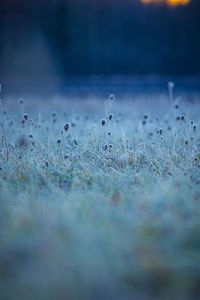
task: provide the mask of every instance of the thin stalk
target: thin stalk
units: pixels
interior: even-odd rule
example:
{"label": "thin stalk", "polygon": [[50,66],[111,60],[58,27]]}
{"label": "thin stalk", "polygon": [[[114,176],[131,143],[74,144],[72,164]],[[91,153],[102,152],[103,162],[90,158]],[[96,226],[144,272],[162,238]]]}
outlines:
{"label": "thin stalk", "polygon": [[[5,125],[4,113],[5,109],[4,104],[2,99],[0,98],[1,107],[2,111],[2,122],[0,123],[1,125],[4,139],[6,148],[6,152],[7,162],[9,159],[9,153],[7,140],[5,128],[4,123]],[[0,94],[1,92],[1,83],[0,85]]]}
{"label": "thin stalk", "polygon": [[7,162],[9,159],[9,154],[7,141],[6,134],[4,126],[4,125],[1,121],[1,125],[4,138],[6,148],[6,152]]}

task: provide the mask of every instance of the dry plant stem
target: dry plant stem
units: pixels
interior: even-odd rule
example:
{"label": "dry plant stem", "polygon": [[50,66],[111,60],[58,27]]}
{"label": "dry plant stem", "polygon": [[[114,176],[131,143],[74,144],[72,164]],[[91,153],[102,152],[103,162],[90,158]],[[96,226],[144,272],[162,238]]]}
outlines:
{"label": "dry plant stem", "polygon": [[[4,106],[4,104],[1,98],[0,99],[2,111],[2,123],[1,121],[2,130],[4,138],[6,148],[6,152],[7,162],[9,159],[9,154],[7,141],[5,129],[4,124],[5,123],[4,120],[4,109],[5,111]],[[1,91],[1,85],[0,87],[0,93]]]}
{"label": "dry plant stem", "polygon": [[6,134],[4,126],[4,125],[1,121],[2,130],[4,138],[6,148],[6,152],[7,162],[9,159],[9,154],[7,141]]}

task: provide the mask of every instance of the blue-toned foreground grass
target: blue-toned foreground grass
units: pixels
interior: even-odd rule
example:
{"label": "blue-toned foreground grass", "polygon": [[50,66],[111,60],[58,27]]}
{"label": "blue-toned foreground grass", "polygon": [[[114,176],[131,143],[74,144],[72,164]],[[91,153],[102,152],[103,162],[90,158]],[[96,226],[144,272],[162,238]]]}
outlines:
{"label": "blue-toned foreground grass", "polygon": [[[74,111],[73,103],[66,110],[58,108],[56,113],[44,105],[38,116],[33,108],[30,112],[22,99],[15,106],[15,113],[3,110],[1,120],[3,128],[0,145],[0,299],[88,299],[124,299],[199,299],[200,291],[200,138],[199,117],[200,103],[190,103],[174,100],[171,94],[170,102],[166,102],[164,107],[158,107],[158,103],[152,101],[149,105],[135,102],[129,103],[116,101],[113,95],[104,103],[96,104],[97,110],[88,112],[90,106]],[[105,104],[105,113],[101,110]]]}

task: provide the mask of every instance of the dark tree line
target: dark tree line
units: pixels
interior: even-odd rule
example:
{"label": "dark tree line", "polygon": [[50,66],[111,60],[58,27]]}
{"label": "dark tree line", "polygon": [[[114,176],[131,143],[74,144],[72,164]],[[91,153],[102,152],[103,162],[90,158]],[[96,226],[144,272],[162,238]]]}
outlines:
{"label": "dark tree line", "polygon": [[18,76],[41,76],[58,73],[65,75],[112,74],[200,74],[200,0],[192,0],[190,5],[171,8],[164,5],[157,6],[153,5],[144,5],[138,0],[35,0],[25,1],[4,0],[0,9],[0,77],[13,75]]}

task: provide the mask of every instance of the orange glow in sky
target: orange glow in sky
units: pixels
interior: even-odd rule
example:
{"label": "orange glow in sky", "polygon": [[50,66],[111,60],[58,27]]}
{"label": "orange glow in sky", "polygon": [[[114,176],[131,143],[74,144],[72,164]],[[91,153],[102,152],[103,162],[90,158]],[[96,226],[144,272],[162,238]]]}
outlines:
{"label": "orange glow in sky", "polygon": [[184,5],[189,4],[187,3],[191,2],[191,0],[140,0],[144,3],[166,3],[171,6]]}

